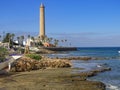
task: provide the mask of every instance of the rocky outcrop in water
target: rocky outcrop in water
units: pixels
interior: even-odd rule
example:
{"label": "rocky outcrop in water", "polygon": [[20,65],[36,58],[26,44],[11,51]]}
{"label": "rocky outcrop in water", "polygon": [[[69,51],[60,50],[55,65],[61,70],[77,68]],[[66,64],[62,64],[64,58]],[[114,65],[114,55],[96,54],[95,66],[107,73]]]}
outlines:
{"label": "rocky outcrop in water", "polygon": [[86,60],[84,61],[91,60],[105,60],[116,59],[114,58],[102,57],[96,57],[84,56],[77,56],[79,57],[73,56],[69,56],[71,57],[56,57],[54,58],[58,59],[71,60]]}
{"label": "rocky outcrop in water", "polygon": [[81,56],[79,57],[68,57],[62,58],[60,59],[69,60],[91,60],[93,58],[91,57],[85,56]]}

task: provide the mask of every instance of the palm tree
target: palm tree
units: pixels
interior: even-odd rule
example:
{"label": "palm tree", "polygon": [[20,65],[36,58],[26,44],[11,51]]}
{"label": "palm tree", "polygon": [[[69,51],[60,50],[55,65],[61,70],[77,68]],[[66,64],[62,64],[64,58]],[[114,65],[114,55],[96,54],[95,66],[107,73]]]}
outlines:
{"label": "palm tree", "polygon": [[53,37],[49,38],[50,42],[52,42],[53,38],[51,38]]}
{"label": "palm tree", "polygon": [[20,43],[20,37],[17,37],[18,43],[19,45]]}
{"label": "palm tree", "polygon": [[[63,44],[64,40],[61,40],[62,44]],[[64,45],[62,45],[62,46],[63,46]]]}
{"label": "palm tree", "polygon": [[29,38],[32,36],[28,35],[28,39]]}
{"label": "palm tree", "polygon": [[57,42],[57,46],[59,42],[59,41],[58,39]]}
{"label": "palm tree", "polygon": [[34,37],[32,35],[31,39],[34,41]]}
{"label": "palm tree", "polygon": [[12,43],[11,43],[13,47],[13,40],[15,36],[14,32],[12,35],[11,33],[11,39]]}
{"label": "palm tree", "polygon": [[64,40],[61,40],[61,42],[64,42]]}
{"label": "palm tree", "polygon": [[54,45],[57,46],[59,41],[60,40],[54,39]]}
{"label": "palm tree", "polygon": [[64,40],[66,44],[67,47],[67,45],[66,41],[67,43],[67,39]]}
{"label": "palm tree", "polygon": [[45,38],[45,37],[42,35],[40,38],[43,43]]}
{"label": "palm tree", "polygon": [[3,43],[8,42],[9,42],[10,37],[10,33],[6,33],[5,37],[3,39]]}
{"label": "palm tree", "polygon": [[21,36],[21,45],[23,45],[24,37],[25,36]]}
{"label": "palm tree", "polygon": [[71,46],[71,42],[69,45]]}
{"label": "palm tree", "polygon": [[28,35],[27,43],[28,41],[29,43],[30,45],[30,37],[32,36]]}
{"label": "palm tree", "polygon": [[39,46],[43,46],[42,40],[40,36],[38,36],[38,39],[36,45]]}
{"label": "palm tree", "polygon": [[12,46],[13,39],[15,35],[14,34],[6,33],[6,35],[3,39],[3,43],[8,42],[10,47],[11,46]]}
{"label": "palm tree", "polygon": [[35,41],[33,40],[35,40],[33,36],[31,38],[33,41],[34,46],[35,45]]}
{"label": "palm tree", "polygon": [[9,47],[11,47],[11,36],[13,36],[9,33],[8,37],[9,39]]}
{"label": "palm tree", "polygon": [[0,36],[0,42],[1,40],[1,34]]}
{"label": "palm tree", "polygon": [[66,38],[65,41],[66,42],[67,42]]}
{"label": "palm tree", "polygon": [[14,39],[15,35],[14,33],[12,34],[11,35],[12,41]]}
{"label": "palm tree", "polygon": [[40,41],[40,36],[38,36],[36,45],[38,46],[38,44]]}

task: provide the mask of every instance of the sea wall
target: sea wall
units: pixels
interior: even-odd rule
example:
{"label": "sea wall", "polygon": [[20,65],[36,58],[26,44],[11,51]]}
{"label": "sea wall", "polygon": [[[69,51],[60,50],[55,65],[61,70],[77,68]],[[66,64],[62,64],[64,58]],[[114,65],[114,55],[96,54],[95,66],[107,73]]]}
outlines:
{"label": "sea wall", "polygon": [[76,51],[77,49],[77,47],[43,47],[41,48],[53,51]]}

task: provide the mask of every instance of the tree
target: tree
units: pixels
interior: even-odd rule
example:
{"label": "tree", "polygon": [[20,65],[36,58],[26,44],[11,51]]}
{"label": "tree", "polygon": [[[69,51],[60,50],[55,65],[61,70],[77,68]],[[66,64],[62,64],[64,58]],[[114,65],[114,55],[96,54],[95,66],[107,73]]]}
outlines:
{"label": "tree", "polygon": [[20,43],[20,37],[17,37],[18,43],[19,45]]}
{"label": "tree", "polygon": [[66,42],[67,42],[66,38],[65,41]]}
{"label": "tree", "polygon": [[34,41],[35,40],[33,36],[30,38]]}
{"label": "tree", "polygon": [[12,35],[11,33],[11,36],[12,42],[15,36],[14,32]]}
{"label": "tree", "polygon": [[53,38],[51,38],[53,37],[49,38],[50,42],[52,42]]}
{"label": "tree", "polygon": [[61,40],[61,42],[64,42],[64,40]]}
{"label": "tree", "polygon": [[15,34],[13,34],[15,33],[11,34],[11,42],[12,40],[11,44],[13,47],[13,45]]}
{"label": "tree", "polygon": [[50,43],[50,38],[47,38],[47,42]]}
{"label": "tree", "polygon": [[12,47],[13,45],[13,40],[15,35],[10,33],[6,33],[5,38],[3,38],[3,43],[9,42],[7,43],[9,43],[9,47]]}
{"label": "tree", "polygon": [[30,37],[32,36],[28,35],[27,38],[28,36],[27,40],[27,44],[29,42],[30,44]]}
{"label": "tree", "polygon": [[33,36],[31,38],[33,42],[32,43],[34,46],[35,44],[35,40]]}
{"label": "tree", "polygon": [[45,35],[43,38],[44,42],[48,42],[48,37]]}
{"label": "tree", "polygon": [[0,42],[1,40],[1,34],[0,36]]}
{"label": "tree", "polygon": [[6,33],[4,40],[3,38],[3,43],[11,41],[10,40],[11,34],[10,33]]}
{"label": "tree", "polygon": [[63,40],[65,41],[67,47],[67,39]]}
{"label": "tree", "polygon": [[40,37],[41,41],[45,40],[44,39],[44,36],[43,35]]}
{"label": "tree", "polygon": [[8,56],[8,50],[6,48],[0,47],[0,62],[4,61],[6,56],[7,54]]}
{"label": "tree", "polygon": [[57,46],[59,41],[59,40],[54,39],[54,45]]}
{"label": "tree", "polygon": [[28,35],[28,39],[29,38],[32,36]]}
{"label": "tree", "polygon": [[23,46],[24,36],[22,36],[20,37],[21,45],[22,46]]}
{"label": "tree", "polygon": [[36,46],[43,46],[43,44],[40,36],[38,36],[38,40],[36,44]]}

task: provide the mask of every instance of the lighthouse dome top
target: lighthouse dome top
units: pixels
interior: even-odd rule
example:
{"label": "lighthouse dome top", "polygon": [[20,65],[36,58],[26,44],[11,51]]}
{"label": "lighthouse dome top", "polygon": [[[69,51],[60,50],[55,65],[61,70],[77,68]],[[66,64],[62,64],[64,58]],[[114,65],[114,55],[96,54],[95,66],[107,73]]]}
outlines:
{"label": "lighthouse dome top", "polygon": [[44,7],[44,5],[45,4],[41,3],[40,7]]}

